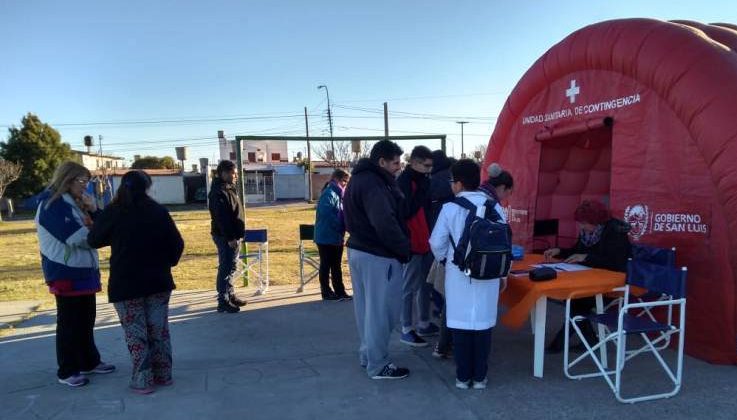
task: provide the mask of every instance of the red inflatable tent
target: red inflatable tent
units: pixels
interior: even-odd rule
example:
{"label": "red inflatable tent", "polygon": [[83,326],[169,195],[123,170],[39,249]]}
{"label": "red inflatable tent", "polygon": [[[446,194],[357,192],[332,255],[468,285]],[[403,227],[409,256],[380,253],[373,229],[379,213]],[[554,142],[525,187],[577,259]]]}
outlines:
{"label": "red inflatable tent", "polygon": [[677,264],[689,266],[686,339],[687,354],[715,363],[736,364],[737,356],[737,30],[729,24],[705,25],[686,21],[668,22],[646,19],[627,19],[602,22],[578,30],[550,49],[526,72],[507,100],[490,140],[485,165],[497,161],[515,177],[515,191],[506,205],[517,241],[532,250],[554,245],[571,245],[577,234],[572,212],[582,199],[598,199],[610,205],[613,215],[632,224],[631,241],[666,247],[677,246]]}

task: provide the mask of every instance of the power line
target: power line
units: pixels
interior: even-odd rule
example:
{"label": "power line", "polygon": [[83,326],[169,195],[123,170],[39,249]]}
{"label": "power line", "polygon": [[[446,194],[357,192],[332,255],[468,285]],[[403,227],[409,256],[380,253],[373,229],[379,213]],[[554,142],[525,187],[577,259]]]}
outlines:
{"label": "power line", "polygon": [[[424,113],[416,113],[400,111],[391,111],[388,113],[398,119],[397,113],[405,118],[430,119],[447,120],[468,119],[489,122],[497,119],[497,117],[484,117],[470,116],[448,115]],[[349,106],[335,104],[332,106],[339,108],[383,115],[383,109],[366,108]]]}
{"label": "power line", "polygon": [[386,101],[388,102],[403,101],[441,98],[462,97],[485,96],[489,96],[508,95],[508,92],[503,92],[490,92],[471,94],[461,94],[439,95],[416,96],[393,98],[375,99],[345,100],[340,101],[346,103],[365,102],[382,102]]}
{"label": "power line", "polygon": [[[303,114],[289,114],[287,115],[235,116],[231,117],[203,118],[180,118],[149,120],[144,120],[130,121],[132,120],[114,121],[84,122],[64,123],[48,123],[54,127],[79,127],[102,126],[116,126],[139,125],[172,124],[200,123],[207,122],[241,121],[248,120],[267,120],[291,118],[303,118]],[[0,127],[5,127],[9,128],[13,125],[0,125]]]}
{"label": "power line", "polygon": [[[338,128],[345,130],[353,129],[358,130],[362,130],[383,132],[383,129],[379,129],[363,127],[345,126],[335,126]],[[416,131],[416,130],[411,131],[405,130],[399,130],[391,129],[392,132],[408,134],[437,134],[437,132]],[[487,138],[491,136],[491,134],[473,133],[465,133],[464,136],[472,136],[487,137]]]}

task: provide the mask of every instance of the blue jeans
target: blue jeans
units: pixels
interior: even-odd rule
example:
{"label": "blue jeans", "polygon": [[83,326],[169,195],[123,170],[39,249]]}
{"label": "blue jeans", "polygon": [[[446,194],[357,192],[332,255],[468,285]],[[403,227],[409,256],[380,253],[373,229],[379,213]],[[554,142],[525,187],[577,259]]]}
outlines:
{"label": "blue jeans", "polygon": [[227,300],[229,295],[233,294],[234,282],[236,274],[239,255],[240,241],[238,241],[235,247],[231,246],[224,237],[213,235],[213,240],[216,244],[218,255],[218,268],[216,282],[216,289],[218,293],[218,301],[223,302]]}

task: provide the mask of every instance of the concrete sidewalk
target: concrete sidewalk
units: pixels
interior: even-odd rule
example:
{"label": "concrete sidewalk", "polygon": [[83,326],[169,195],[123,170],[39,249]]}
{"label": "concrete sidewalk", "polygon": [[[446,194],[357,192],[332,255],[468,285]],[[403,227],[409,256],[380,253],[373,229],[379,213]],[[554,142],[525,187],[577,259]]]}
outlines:
{"label": "concrete sidewalk", "polygon": [[[562,355],[547,356],[543,380],[532,377],[532,337],[528,329],[513,332],[499,327],[494,330],[488,389],[483,391],[455,389],[453,362],[432,359],[431,348],[411,349],[398,342],[398,336],[393,337],[391,351],[397,365],[410,367],[412,376],[402,381],[371,381],[359,366],[353,310],[351,302],[321,302],[316,288],[295,295],[296,286],[276,287],[267,295],[249,299],[247,310],[238,314],[216,314],[214,292],[176,292],[171,303],[171,328],[173,344],[175,384],[148,396],[134,395],[126,389],[131,365],[115,312],[110,304],[99,304],[96,341],[105,361],[118,365],[116,374],[91,377],[91,385],[76,390],[57,384],[54,344],[55,312],[47,311],[17,325],[11,336],[0,339],[0,419],[198,419],[223,418],[274,419],[560,419],[565,418],[690,419],[694,418],[737,419],[737,371],[734,366],[714,366],[688,357],[685,362],[685,383],[680,394],[671,399],[632,405],[619,404],[602,379],[570,381],[562,373]],[[664,379],[651,355],[632,362],[624,379],[637,382],[629,388],[663,389]],[[549,334],[559,327],[560,309],[551,304]]]}
{"label": "concrete sidewalk", "polygon": [[24,300],[20,301],[0,302],[0,329],[9,328],[19,323],[32,316],[35,311],[41,306],[41,302],[32,300]]}

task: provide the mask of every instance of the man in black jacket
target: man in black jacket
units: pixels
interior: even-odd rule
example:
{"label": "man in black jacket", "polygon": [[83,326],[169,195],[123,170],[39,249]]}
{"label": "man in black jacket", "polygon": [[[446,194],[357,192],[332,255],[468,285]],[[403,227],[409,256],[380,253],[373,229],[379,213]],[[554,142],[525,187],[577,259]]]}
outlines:
{"label": "man in black jacket", "polygon": [[389,361],[388,346],[391,333],[399,321],[403,280],[402,275],[402,264],[410,260],[410,242],[403,219],[403,197],[394,178],[400,169],[402,150],[397,144],[387,140],[381,140],[372,148],[369,159],[361,159],[354,169],[344,197],[344,211],[347,231],[351,234],[348,243],[348,260],[351,272],[356,320],[360,342],[359,353],[360,362],[372,379],[400,379],[409,376],[409,369],[397,367]]}
{"label": "man in black jacket", "polygon": [[236,273],[241,241],[245,233],[245,211],[236,191],[235,184],[237,180],[236,166],[232,161],[224,160],[218,164],[216,177],[213,181],[209,195],[209,209],[211,216],[211,233],[218,251],[218,268],[216,284],[218,295],[218,312],[236,313],[247,303],[234,295],[234,277]]}

